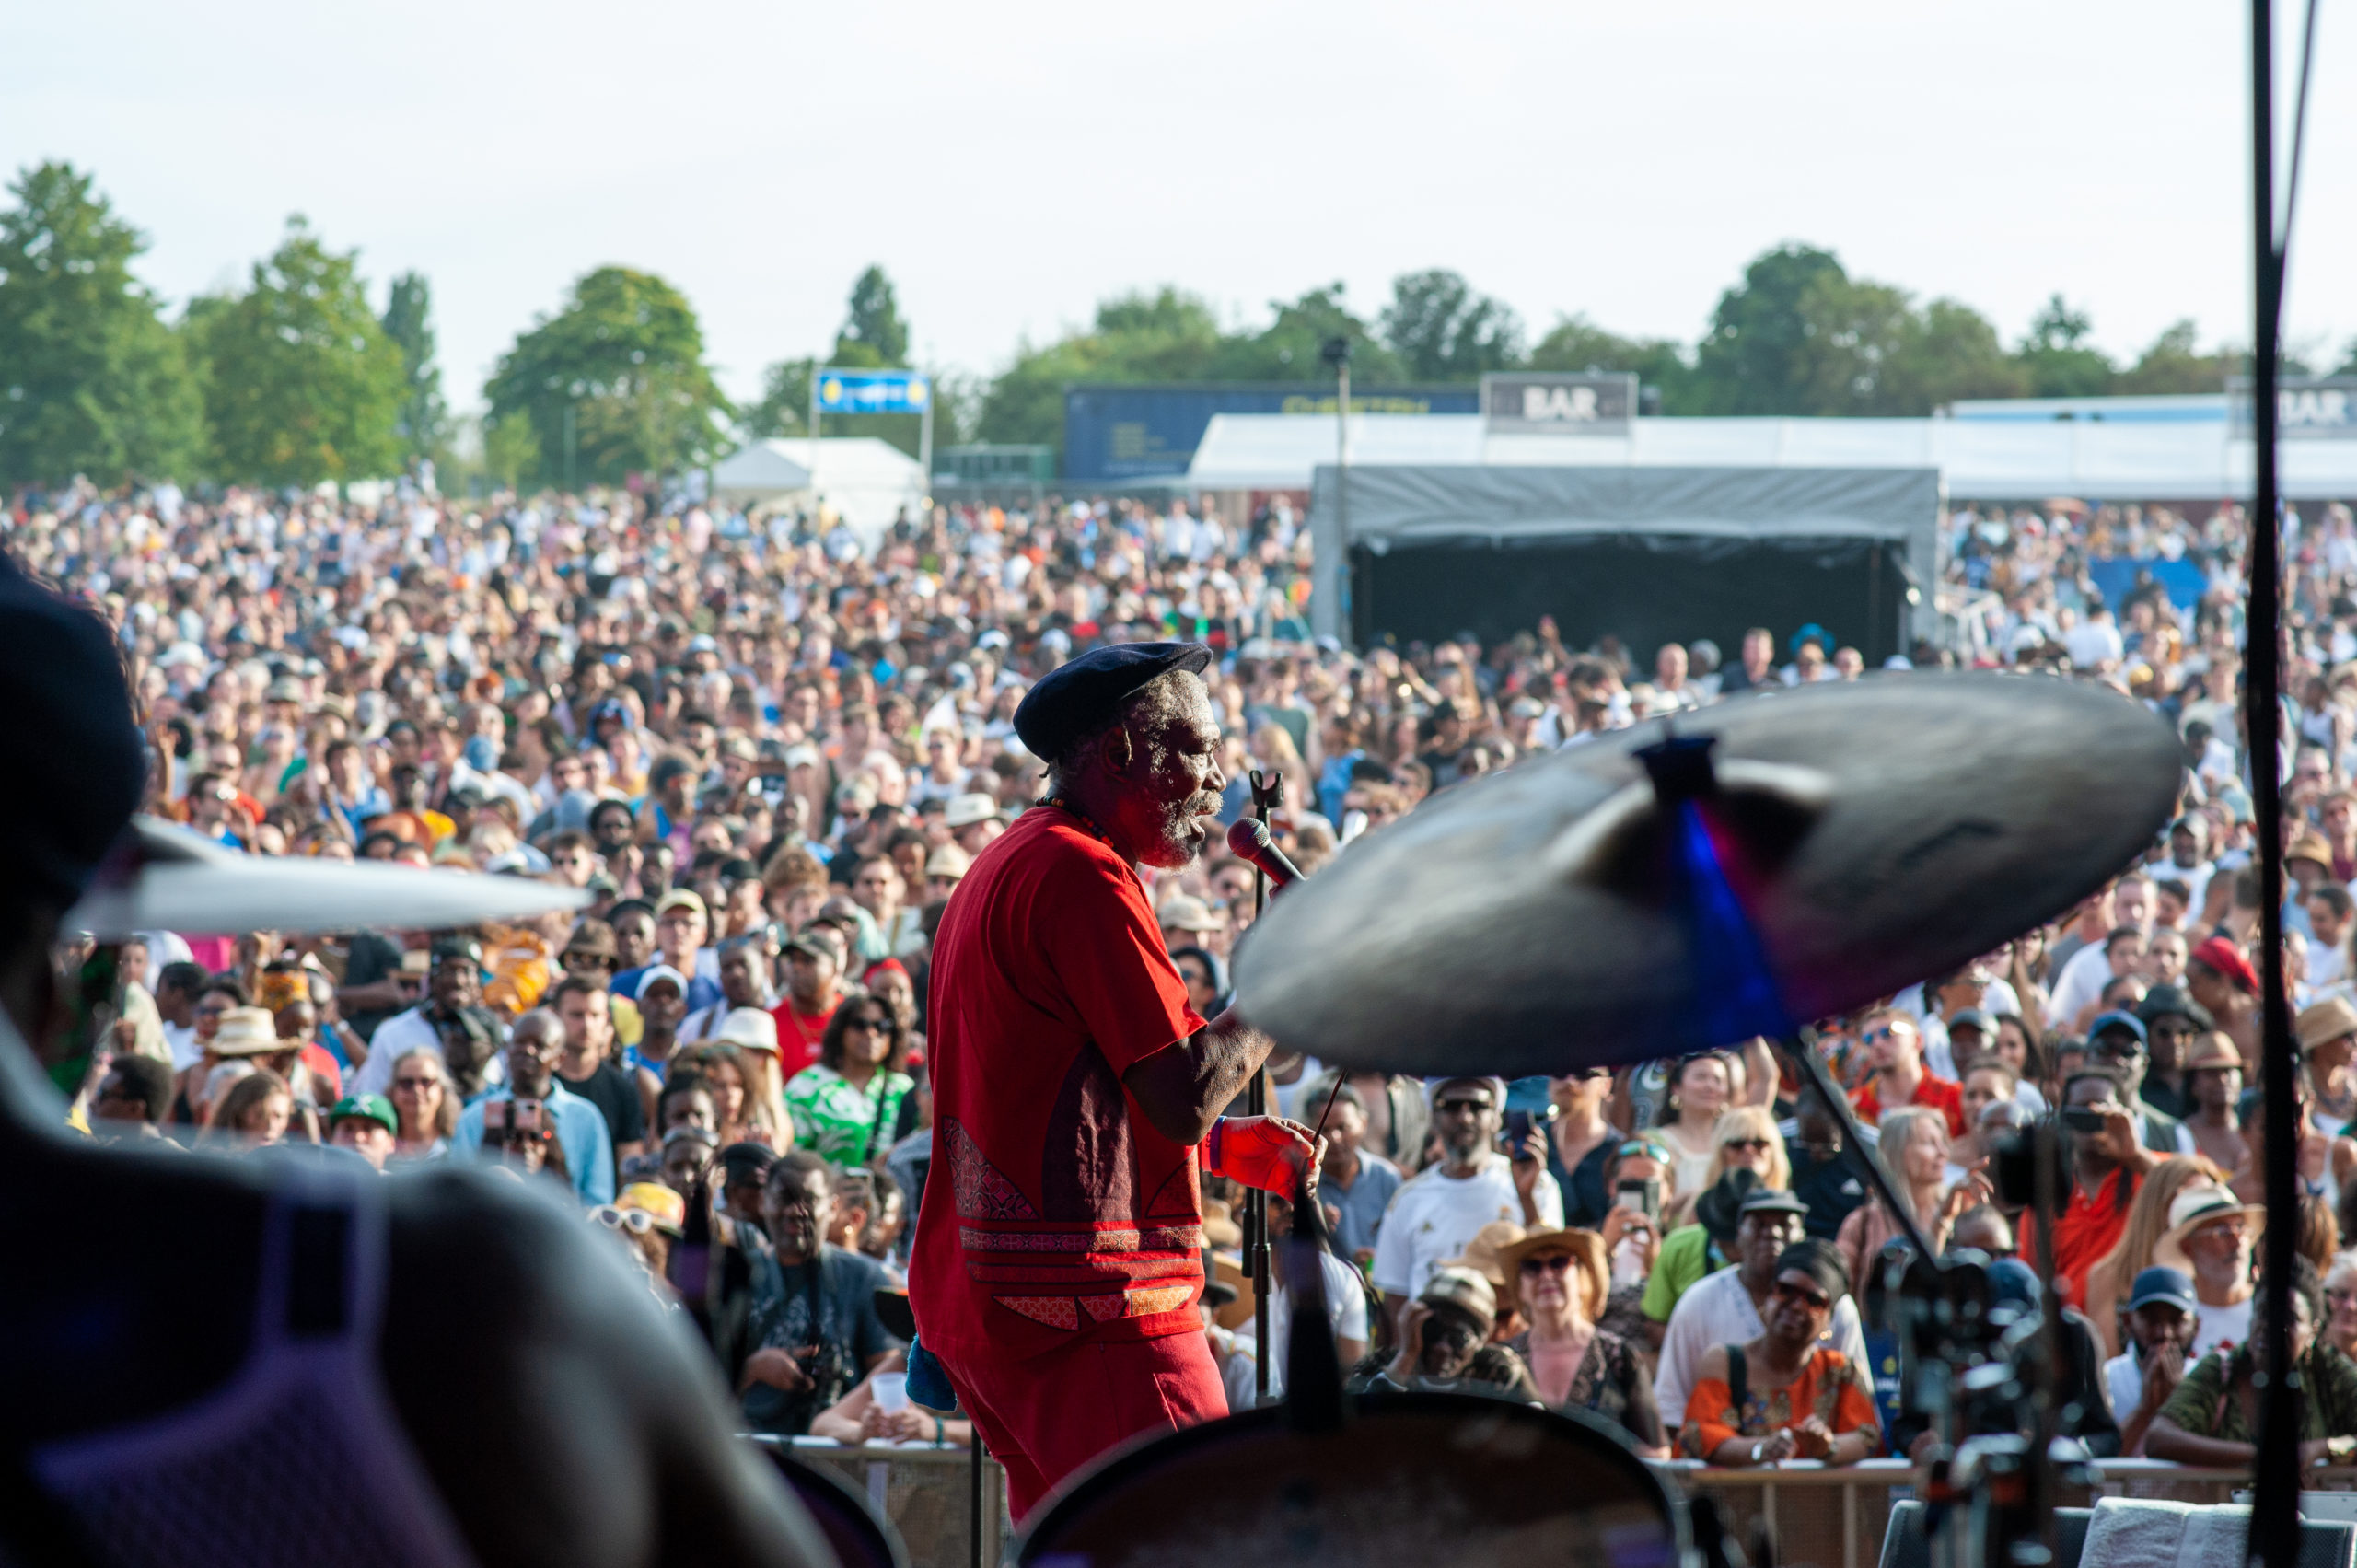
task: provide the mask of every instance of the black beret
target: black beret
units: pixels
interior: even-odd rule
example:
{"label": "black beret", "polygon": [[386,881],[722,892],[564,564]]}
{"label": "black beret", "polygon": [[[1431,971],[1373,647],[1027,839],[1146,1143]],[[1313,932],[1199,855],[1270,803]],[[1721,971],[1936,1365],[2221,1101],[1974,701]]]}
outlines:
{"label": "black beret", "polygon": [[1200,643],[1155,642],[1112,645],[1096,649],[1062,664],[1033,686],[1018,706],[1013,720],[1018,738],[1036,757],[1052,760],[1075,739],[1109,720],[1121,702],[1169,670],[1183,669],[1200,675],[1213,660],[1213,649]]}
{"label": "black beret", "polygon": [[96,614],[31,580],[15,563],[0,552],[0,635],[17,653],[0,661],[0,708],[10,719],[0,730],[0,807],[10,828],[0,851],[0,900],[43,902],[61,911],[74,902],[139,805],[146,772],[145,751],[114,636]]}

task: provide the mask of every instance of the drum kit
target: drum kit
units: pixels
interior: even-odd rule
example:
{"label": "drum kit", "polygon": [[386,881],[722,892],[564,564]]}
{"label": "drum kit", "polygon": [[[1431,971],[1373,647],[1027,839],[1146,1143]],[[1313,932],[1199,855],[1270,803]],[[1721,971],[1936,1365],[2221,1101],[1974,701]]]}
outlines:
{"label": "drum kit", "polygon": [[[1550,1074],[1725,1047],[1757,1036],[1797,1042],[1807,1021],[1846,1012],[1963,964],[2077,903],[2130,865],[2171,819],[2184,754],[2169,725],[2113,692],[2038,677],[1919,675],[1738,697],[1701,714],[1643,725],[1446,792],[1275,899],[1237,955],[1237,1006],[1287,1046],[1352,1068],[1409,1074]],[[1562,1561],[1640,1564],[1738,1561],[1706,1498],[1689,1501],[1603,1423],[1463,1393],[1344,1395],[1307,1240],[1295,1240],[1285,1271],[1295,1297],[1289,1400],[1117,1451],[1044,1504],[1018,1549],[1024,1564],[1232,1564],[1279,1551],[1286,1562],[1434,1564]],[[2026,1352],[2024,1334],[1999,1348],[1999,1323],[1947,1307],[1985,1294],[1923,1254],[1896,1276],[1948,1330],[1901,1338],[1961,1364]],[[1950,1401],[1945,1435],[1966,1447],[1955,1481],[2023,1471],[2024,1434],[1955,1431]],[[2034,1562],[2014,1551],[2022,1527],[1979,1529],[1956,1562]],[[1848,1101],[1805,1044],[1792,1051],[1845,1120]],[[1853,1124],[1847,1139],[1887,1199],[1893,1188]],[[1966,1526],[2019,1516],[1958,1507]]]}
{"label": "drum kit", "polygon": [[[1237,956],[1238,1006],[1289,1047],[1351,1067],[1409,1074],[1546,1074],[1708,1050],[1760,1035],[1794,1040],[1809,1020],[1844,1012],[1967,961],[2082,900],[2132,862],[2171,817],[2183,769],[2175,733],[2142,707],[2099,690],[2034,677],[1924,675],[1745,696],[1681,720],[1652,722],[1449,791],[1274,900]],[[1374,1565],[1598,1560],[1620,1568],[1740,1561],[1704,1499],[1689,1500],[1600,1422],[1467,1394],[1345,1395],[1321,1298],[1314,1205],[1302,1207],[1284,1268],[1295,1297],[1288,1400],[1116,1451],[1068,1485],[1031,1522],[1016,1551],[1023,1563],[1221,1564],[1280,1551],[1287,1561]],[[322,931],[367,924],[429,929],[578,907],[586,894],[520,878],[235,855],[172,825],[142,819],[67,924],[108,940],[155,928]],[[849,1561],[891,1562],[897,1547],[861,1521],[858,1497],[785,1458],[781,1465]],[[2005,1561],[1993,1539],[1971,1555]]]}

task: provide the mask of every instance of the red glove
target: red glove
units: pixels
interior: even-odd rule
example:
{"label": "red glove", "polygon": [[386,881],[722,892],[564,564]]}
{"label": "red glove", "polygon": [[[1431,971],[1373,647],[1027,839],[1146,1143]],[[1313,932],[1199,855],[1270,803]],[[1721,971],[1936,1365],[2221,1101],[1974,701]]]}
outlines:
{"label": "red glove", "polygon": [[1281,1117],[1221,1118],[1202,1144],[1202,1168],[1206,1174],[1220,1176],[1296,1201],[1305,1189],[1315,1191],[1314,1175],[1323,1149],[1323,1138],[1314,1138],[1309,1128]]}

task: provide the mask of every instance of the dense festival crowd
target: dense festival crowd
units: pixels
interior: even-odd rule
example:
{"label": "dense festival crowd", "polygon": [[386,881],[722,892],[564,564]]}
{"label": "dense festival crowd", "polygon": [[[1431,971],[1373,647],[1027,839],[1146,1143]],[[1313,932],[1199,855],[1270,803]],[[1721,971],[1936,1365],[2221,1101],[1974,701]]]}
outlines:
{"label": "dense festival crowd", "polygon": [[[578,1204],[713,1352],[753,1432],[937,1444],[970,1441],[964,1423],[911,1400],[903,1360],[909,1226],[934,1156],[925,1055],[930,940],[970,864],[1039,792],[1011,715],[1029,682],[1094,645],[1170,636],[1208,642],[1232,820],[1257,767],[1288,782],[1273,836],[1308,875],[1435,793],[1615,729],[1766,685],[1891,678],[1813,623],[1631,653],[1607,633],[1576,647],[1550,622],[1504,641],[1347,650],[1307,634],[1308,532],[1283,500],[1242,517],[1173,500],[942,507],[868,541],[834,519],[599,495],[462,505],[404,487],[376,508],[256,494],[43,496],[15,507],[7,548],[118,625],[155,759],[150,809],[244,853],[466,868],[583,889],[583,909],[465,932],[149,933],[125,949],[126,1000],[110,1051],[62,1085],[87,1131],[243,1156],[319,1144],[389,1173],[435,1160],[482,1160]],[[2112,685],[2175,722],[2187,741],[2184,810],[2148,860],[2062,920],[1815,1034],[1933,1246],[1979,1249],[2017,1307],[2060,1289],[2080,1349],[2067,1417],[2096,1452],[2247,1463],[2268,1352],[2250,1334],[2259,1207],[2254,819],[2236,716],[2242,515],[2062,507],[1950,515],[1950,575],[1934,595],[1955,632],[1890,663],[2037,667]],[[1269,1073],[1275,1104],[1323,1131],[1324,1297],[1345,1360],[1362,1387],[1477,1388],[1614,1420],[1646,1452],[1732,1466],[1921,1451],[1879,1306],[1884,1247],[1902,1229],[1782,1045],[1551,1078],[1404,1080],[1280,1054]],[[2313,1453],[2344,1456],[2357,1433],[2357,529],[2337,506],[2292,527],[2295,620],[2284,832],[2296,887],[2284,916],[2303,1050],[2301,1202],[2295,1342]],[[1197,1012],[1213,1016],[1256,904],[1250,869],[1218,854],[1179,873],[1145,873],[1168,948]],[[1285,1344],[1286,1291],[1256,1301],[1239,1255],[1242,1194],[1208,1181],[1205,1329],[1236,1406],[1255,1398],[1254,1314]],[[2049,1237],[1995,1178],[1996,1144],[2052,1110],[2068,1127],[2067,1203]],[[2141,561],[2107,599],[2094,571]]]}

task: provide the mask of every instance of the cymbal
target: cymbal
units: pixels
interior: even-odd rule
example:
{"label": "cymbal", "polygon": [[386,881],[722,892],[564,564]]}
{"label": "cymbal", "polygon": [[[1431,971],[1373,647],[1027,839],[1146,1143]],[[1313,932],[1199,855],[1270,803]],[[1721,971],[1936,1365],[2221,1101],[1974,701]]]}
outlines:
{"label": "cymbal", "polygon": [[1709,1050],[1859,1006],[1962,964],[2083,900],[2146,849],[2175,808],[2183,752],[2169,725],[2115,692],[2044,677],[1894,675],[1743,696],[1673,721],[1654,721],[1447,791],[1347,848],[1328,868],[1278,897],[1238,947],[1235,985],[1241,1012],[1288,1048],[1370,1071],[1535,1074]]}
{"label": "cymbal", "polygon": [[213,934],[260,931],[291,934],[372,928],[401,930],[446,929],[582,907],[591,900],[586,890],[519,877],[380,864],[245,855],[159,818],[139,817],[62,928],[115,940],[146,929]]}

